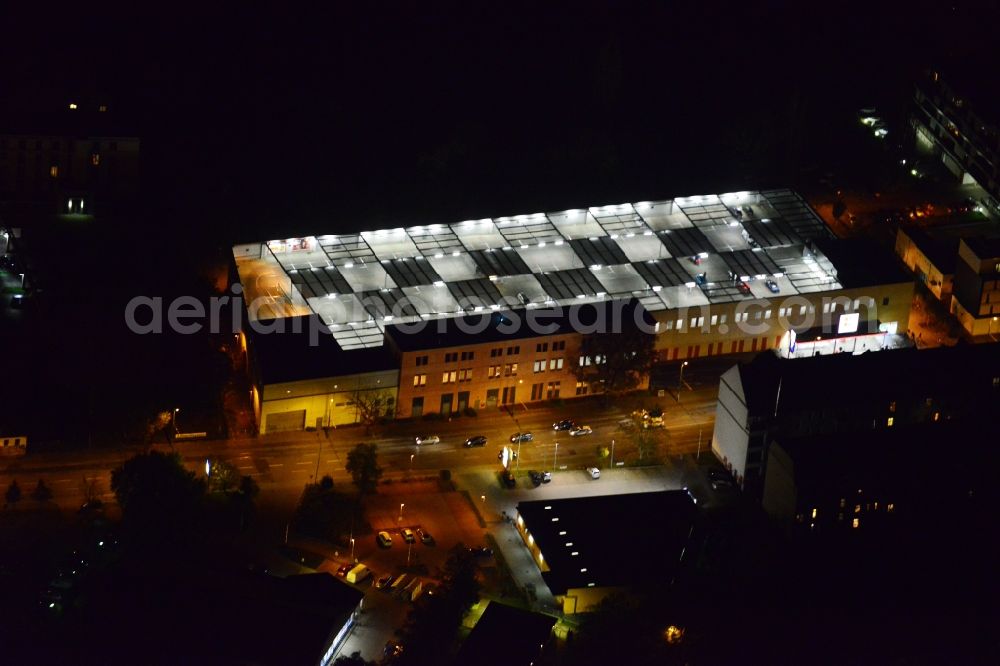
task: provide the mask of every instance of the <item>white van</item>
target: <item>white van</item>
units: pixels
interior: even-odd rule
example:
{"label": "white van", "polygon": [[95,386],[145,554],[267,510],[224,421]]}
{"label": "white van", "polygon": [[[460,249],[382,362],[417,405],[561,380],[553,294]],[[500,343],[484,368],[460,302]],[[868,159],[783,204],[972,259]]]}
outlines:
{"label": "white van", "polygon": [[345,578],[347,582],[356,584],[361,582],[371,576],[371,572],[364,564],[358,564],[347,573]]}

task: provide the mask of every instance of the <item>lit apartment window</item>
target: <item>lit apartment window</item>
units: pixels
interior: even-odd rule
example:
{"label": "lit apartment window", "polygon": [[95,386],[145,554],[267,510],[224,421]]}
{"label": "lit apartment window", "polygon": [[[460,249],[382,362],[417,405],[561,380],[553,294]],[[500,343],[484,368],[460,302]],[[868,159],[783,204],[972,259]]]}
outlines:
{"label": "lit apartment window", "polygon": [[764,319],[770,319],[772,315],[772,310],[769,309],[765,311]]}
{"label": "lit apartment window", "polygon": [[562,357],[555,359],[549,359],[549,370],[562,370],[564,361]]}
{"label": "lit apartment window", "polygon": [[534,361],[533,368],[533,372],[537,373],[544,372],[546,363],[545,359],[539,360]]}
{"label": "lit apartment window", "polygon": [[579,380],[576,384],[576,396],[585,395],[588,393],[588,384],[584,382],[579,382]]}
{"label": "lit apartment window", "polygon": [[846,504],[846,500],[845,498],[841,498],[839,504],[840,508],[844,508]]}
{"label": "lit apartment window", "polygon": [[504,376],[517,376],[517,371],[518,365],[516,362],[511,364],[506,364],[504,368]]}
{"label": "lit apartment window", "polygon": [[815,508],[813,508],[811,514],[811,518],[815,520],[817,517],[817,509]]}
{"label": "lit apartment window", "polygon": [[442,383],[446,384],[449,383],[455,383],[457,379],[457,371],[452,371],[448,372],[442,372]]}
{"label": "lit apartment window", "polygon": [[105,111],[106,113],[108,109],[107,105],[102,104],[100,105],[99,106],[99,112],[104,113]]}
{"label": "lit apartment window", "polygon": [[100,164],[100,154],[98,153],[94,153],[91,155],[91,159],[92,165],[96,166]]}
{"label": "lit apartment window", "polygon": [[472,372],[473,372],[471,368],[466,368],[458,371],[458,382],[467,382],[472,380]]}
{"label": "lit apartment window", "polygon": [[712,326],[716,326],[717,324],[718,316],[716,315],[712,315],[710,321],[710,325]]}
{"label": "lit apartment window", "polygon": [[854,509],[854,513],[856,513],[856,514],[861,512],[861,505],[859,504],[857,504]]}
{"label": "lit apartment window", "polygon": [[493,365],[488,368],[488,377],[490,378],[501,377],[501,372],[502,366],[498,365]]}
{"label": "lit apartment window", "polygon": [[858,528],[860,523],[859,518],[854,518],[852,522],[852,528]]}
{"label": "lit apartment window", "polygon": [[888,417],[887,420],[887,425],[888,427],[892,427],[894,424],[894,417]]}
{"label": "lit apartment window", "polygon": [[938,421],[940,417],[940,412],[935,412],[933,415],[933,421]]}
{"label": "lit apartment window", "polygon": [[58,172],[59,170],[57,165],[52,165],[49,170],[50,176],[54,178],[58,177]]}
{"label": "lit apartment window", "polygon": [[886,506],[886,511],[891,514],[894,510],[894,503],[888,503]]}
{"label": "lit apartment window", "polygon": [[895,413],[897,404],[896,401],[892,401],[889,405],[889,410],[887,410],[891,413]]}
{"label": "lit apartment window", "polygon": [[674,321],[666,321],[668,322],[664,322],[664,330],[673,330]]}
{"label": "lit apartment window", "polygon": [[427,378],[427,374],[422,374],[418,375],[414,375],[413,380],[413,386],[422,386],[426,385]]}

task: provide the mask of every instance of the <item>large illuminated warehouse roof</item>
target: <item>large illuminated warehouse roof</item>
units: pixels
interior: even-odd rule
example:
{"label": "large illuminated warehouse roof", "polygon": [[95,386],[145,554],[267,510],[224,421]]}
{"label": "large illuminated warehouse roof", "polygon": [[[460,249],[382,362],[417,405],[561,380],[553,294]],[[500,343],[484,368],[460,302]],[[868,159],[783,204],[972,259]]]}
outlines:
{"label": "large illuminated warehouse roof", "polygon": [[[787,189],[688,197],[666,200],[389,229],[342,235],[322,235],[235,246],[234,250],[241,279],[253,316],[268,319],[314,313],[325,322],[343,349],[380,346],[385,326],[492,309],[546,307],[604,300],[636,298],[649,311],[714,304],[771,295],[764,279],[774,280],[783,295],[840,289],[833,265],[812,242],[831,237],[825,226],[799,195]],[[738,288],[740,280],[748,282],[752,295],[743,295]]]}

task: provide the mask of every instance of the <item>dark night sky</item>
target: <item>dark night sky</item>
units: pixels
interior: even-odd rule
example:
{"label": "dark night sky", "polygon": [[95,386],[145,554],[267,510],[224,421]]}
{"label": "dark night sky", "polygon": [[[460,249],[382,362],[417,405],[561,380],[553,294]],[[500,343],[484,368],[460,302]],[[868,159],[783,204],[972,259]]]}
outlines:
{"label": "dark night sky", "polygon": [[827,125],[858,106],[906,96],[912,75],[941,58],[985,68],[996,4],[921,2],[880,4],[848,3],[741,3],[737,8],[712,2],[583,4],[495,3],[470,9],[469,3],[382,3],[368,10],[340,3],[322,10],[171,8],[155,15],[129,6],[94,13],[89,2],[60,13],[19,8],[7,23],[11,40],[0,42],[2,62],[20,64],[0,72],[11,106],[62,105],[68,97],[109,99],[120,120],[141,130],[146,191],[157,194],[157,213],[201,227],[207,218],[221,241],[434,220],[438,221],[750,187],[784,184],[792,175],[821,162]]}

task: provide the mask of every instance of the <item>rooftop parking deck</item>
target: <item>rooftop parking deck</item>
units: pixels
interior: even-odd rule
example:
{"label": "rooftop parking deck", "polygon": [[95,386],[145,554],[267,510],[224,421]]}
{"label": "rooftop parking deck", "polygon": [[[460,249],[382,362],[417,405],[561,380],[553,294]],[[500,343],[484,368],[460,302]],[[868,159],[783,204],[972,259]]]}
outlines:
{"label": "rooftop parking deck", "polygon": [[[240,245],[237,260],[242,281],[255,280],[267,287],[258,289],[268,300],[267,316],[310,308],[328,324],[339,342],[349,347],[381,345],[385,323],[407,323],[485,309],[566,305],[605,299],[636,298],[650,311],[768,296],[840,289],[835,268],[813,241],[831,238],[823,223],[797,194],[786,189],[689,197],[457,222],[271,241],[260,245],[257,254]],[[261,265],[270,268],[269,278],[261,282]]]}

